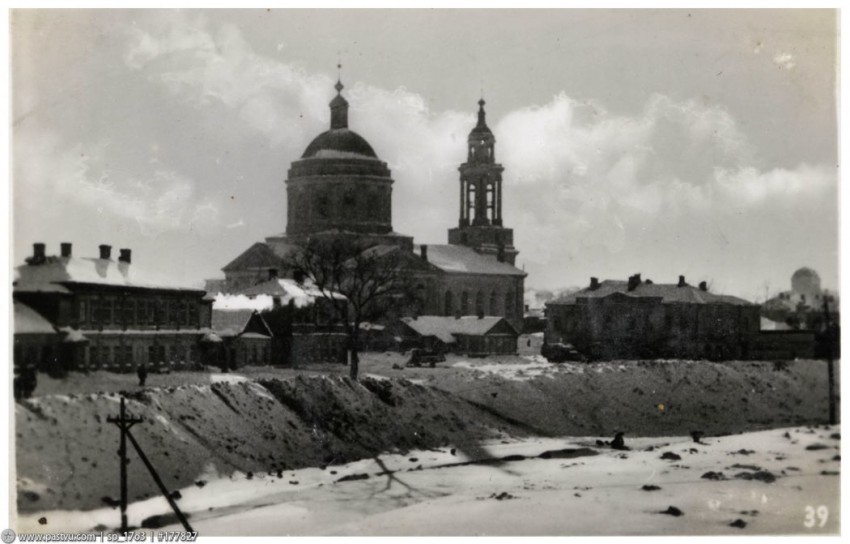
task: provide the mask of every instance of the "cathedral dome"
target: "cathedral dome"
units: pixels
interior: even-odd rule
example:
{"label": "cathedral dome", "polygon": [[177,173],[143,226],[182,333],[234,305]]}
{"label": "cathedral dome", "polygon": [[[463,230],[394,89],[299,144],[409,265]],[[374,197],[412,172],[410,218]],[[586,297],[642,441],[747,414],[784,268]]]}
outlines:
{"label": "cathedral dome", "polygon": [[308,146],[301,157],[302,159],[313,158],[352,158],[377,159],[377,155],[367,141],[357,133],[347,128],[333,128],[317,136]]}

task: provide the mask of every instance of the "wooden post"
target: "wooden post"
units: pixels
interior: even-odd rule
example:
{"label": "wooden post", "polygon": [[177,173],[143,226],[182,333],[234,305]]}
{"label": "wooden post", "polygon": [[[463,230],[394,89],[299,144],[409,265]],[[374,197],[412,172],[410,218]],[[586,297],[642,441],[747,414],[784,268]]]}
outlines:
{"label": "wooden post", "polygon": [[116,424],[120,430],[119,454],[120,460],[120,500],[121,522],[121,532],[126,533],[128,529],[127,520],[127,477],[126,470],[128,462],[126,452],[126,437],[131,426],[142,421],[142,418],[127,417],[125,410],[125,400],[123,395],[120,400],[120,414],[118,418],[111,416],[107,417],[107,422]]}
{"label": "wooden post", "polygon": [[828,304],[829,302],[829,297],[824,295],[825,336],[828,368],[829,406],[829,422],[831,426],[837,424],[836,409],[835,389],[834,378],[834,365],[832,349],[832,330],[830,320]]}
{"label": "wooden post", "polygon": [[126,434],[139,455],[144,464],[151,474],[155,482],[182,524],[186,531],[190,532],[194,532],[187,519],[179,508],[161,479],[135,439],[128,430]]}

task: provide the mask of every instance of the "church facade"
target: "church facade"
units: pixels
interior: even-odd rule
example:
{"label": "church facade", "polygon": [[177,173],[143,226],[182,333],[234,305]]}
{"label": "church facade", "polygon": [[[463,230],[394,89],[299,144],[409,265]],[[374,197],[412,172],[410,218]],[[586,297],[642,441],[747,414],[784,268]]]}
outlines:
{"label": "church facade", "polygon": [[517,251],[513,244],[513,230],[504,226],[502,214],[502,166],[495,160],[495,137],[487,125],[483,98],[479,103],[478,122],[469,135],[467,161],[460,165],[458,225],[448,230],[448,244],[414,244],[413,238],[394,232],[392,225],[392,187],[395,182],[386,163],[380,160],[370,144],[348,126],[348,103],[342,95],[343,84],[336,82],[337,94],[330,103],[330,128],[313,139],[300,158],[292,163],[287,176],[287,224],[285,233],[267,237],[264,242],[255,243],[223,268],[225,280],[208,280],[207,290],[237,293],[276,276],[292,276],[286,265],[286,256],[311,237],[328,236],[353,239],[366,248],[382,246],[383,251],[401,251],[416,282],[422,315],[472,315],[503,316],[514,328],[521,329],[523,312],[522,299],[525,273],[515,266]]}

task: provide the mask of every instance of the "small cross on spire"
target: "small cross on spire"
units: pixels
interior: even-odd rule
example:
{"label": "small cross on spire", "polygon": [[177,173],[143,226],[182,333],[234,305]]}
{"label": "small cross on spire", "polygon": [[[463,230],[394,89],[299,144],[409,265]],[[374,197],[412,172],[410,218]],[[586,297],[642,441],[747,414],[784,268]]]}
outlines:
{"label": "small cross on spire", "polygon": [[341,81],[341,69],[342,67],[341,60],[338,60],[337,69],[338,67],[338,80],[335,86],[335,87],[338,92],[339,95],[344,87]]}

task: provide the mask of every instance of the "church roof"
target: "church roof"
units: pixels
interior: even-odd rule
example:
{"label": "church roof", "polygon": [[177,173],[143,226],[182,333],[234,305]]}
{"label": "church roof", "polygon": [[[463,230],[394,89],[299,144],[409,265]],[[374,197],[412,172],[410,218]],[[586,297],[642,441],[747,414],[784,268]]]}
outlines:
{"label": "church roof", "polygon": [[[449,244],[429,245],[427,247],[428,262],[443,271],[449,273],[462,273],[475,274],[498,275],[525,276],[525,272],[506,262],[501,262],[497,260],[496,256],[480,254],[473,249],[465,246]],[[417,246],[413,249],[417,254],[421,253],[421,246]]]}
{"label": "church roof", "polygon": [[252,269],[277,268],[284,268],[285,263],[283,258],[276,253],[266,242],[257,242],[250,247],[223,268],[221,269],[224,271]]}
{"label": "church roof", "polygon": [[347,128],[339,128],[329,130],[320,134],[308,145],[301,158],[348,158],[377,159],[377,155],[367,141],[357,133]]}
{"label": "church roof", "polygon": [[702,290],[697,287],[686,285],[680,287],[676,284],[639,283],[633,290],[628,291],[628,281],[612,280],[603,280],[597,289],[586,288],[566,295],[547,304],[575,304],[578,299],[603,298],[613,295],[624,296],[635,299],[648,298],[660,298],[662,304],[684,303],[695,304],[726,304],[742,306],[749,306],[753,304],[741,298],[728,295],[721,295]]}

